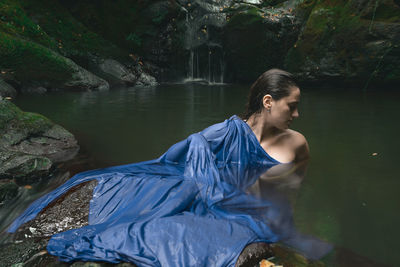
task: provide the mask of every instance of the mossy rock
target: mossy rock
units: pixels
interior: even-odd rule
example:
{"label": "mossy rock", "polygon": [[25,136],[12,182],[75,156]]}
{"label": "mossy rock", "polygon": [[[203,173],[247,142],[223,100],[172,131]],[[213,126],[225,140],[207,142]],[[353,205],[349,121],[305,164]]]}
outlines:
{"label": "mossy rock", "polygon": [[67,8],[58,1],[44,0],[19,0],[21,6],[27,18],[41,26],[39,27],[56,43],[50,48],[67,57],[86,57],[90,54],[95,54],[103,56],[101,57],[129,58],[128,53],[122,50],[96,33],[89,29],[72,15]]}
{"label": "mossy rock", "polygon": [[3,32],[0,36],[0,55],[1,59],[0,66],[1,69],[6,69],[14,73],[15,79],[24,83],[28,83],[33,80],[38,81],[45,81],[57,86],[61,86],[66,81],[72,78],[74,70],[65,58],[51,50],[41,45]]}
{"label": "mossy rock", "polygon": [[399,62],[400,25],[398,18],[400,11],[400,7],[395,5],[392,1],[351,1],[338,0],[334,1],[316,1],[312,11],[302,32],[293,48],[290,49],[285,59],[285,68],[295,73],[303,80],[327,80],[358,83],[368,85],[369,82],[383,82],[394,83],[400,81],[400,71]]}
{"label": "mossy rock", "polygon": [[51,173],[51,169],[53,166],[51,160],[45,157],[29,155],[24,154],[20,153],[14,153],[8,160],[4,162],[0,162],[0,178],[4,177],[11,178],[15,179],[17,185],[26,185],[31,184],[38,181],[42,178],[47,176]]}
{"label": "mossy rock", "polygon": [[4,81],[0,78],[0,97],[9,97],[13,98],[14,97],[17,95],[17,91],[10,85]]}
{"label": "mossy rock", "polygon": [[0,3],[0,32],[9,34],[13,36],[17,36],[25,39],[33,41],[46,47],[52,49],[57,49],[57,42],[52,38],[35,22],[27,15],[21,2],[17,0],[2,0]]}
{"label": "mossy rock", "polygon": [[24,112],[8,100],[0,100],[0,179],[15,179],[17,184],[22,185],[32,183],[50,175],[52,172],[54,162],[60,162],[69,160],[77,154],[79,147],[73,135],[60,126],[56,125],[44,116],[34,113]]}
{"label": "mossy rock", "polygon": [[3,99],[0,103],[0,144],[4,146],[8,146],[13,145],[20,142],[25,138],[26,138],[30,135],[39,135],[49,130],[53,125],[51,121],[45,117],[39,114],[34,113],[24,112],[21,110],[11,102]]}

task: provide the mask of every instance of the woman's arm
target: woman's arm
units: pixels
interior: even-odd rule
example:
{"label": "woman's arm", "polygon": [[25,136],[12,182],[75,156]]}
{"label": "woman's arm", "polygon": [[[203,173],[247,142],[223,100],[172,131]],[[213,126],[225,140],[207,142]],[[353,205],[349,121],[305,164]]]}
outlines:
{"label": "woman's arm", "polygon": [[296,143],[297,143],[295,151],[295,161],[294,159],[295,167],[295,173],[302,179],[304,178],[306,173],[310,156],[309,153],[309,148],[307,140],[305,138],[302,134],[298,133],[297,132]]}

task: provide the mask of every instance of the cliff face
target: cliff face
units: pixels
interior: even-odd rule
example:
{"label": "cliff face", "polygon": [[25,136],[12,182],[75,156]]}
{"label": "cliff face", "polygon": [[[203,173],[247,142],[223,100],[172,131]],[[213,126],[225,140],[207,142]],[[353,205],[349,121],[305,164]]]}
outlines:
{"label": "cliff face", "polygon": [[400,79],[400,3],[391,0],[373,1],[354,0],[350,1],[337,1],[314,1],[312,10],[295,44],[289,51],[285,59],[286,68],[297,74],[304,80],[309,80],[313,81],[324,80],[332,81],[341,80],[348,82],[368,85],[369,82],[392,83],[398,83]]}
{"label": "cliff face", "polygon": [[41,91],[61,89],[74,90],[105,90],[112,84],[157,84],[153,79],[142,78],[149,74],[161,81],[200,79],[210,82],[251,82],[264,71],[272,67],[284,68],[296,74],[301,81],[354,83],[360,85],[372,83],[397,84],[400,79],[399,60],[400,26],[400,3],[396,0],[342,0],[234,1],[230,0],[214,1],[165,0],[161,1],[124,0],[114,1],[92,0],[73,1],[5,0],[0,3],[0,60],[1,78],[19,91]]}

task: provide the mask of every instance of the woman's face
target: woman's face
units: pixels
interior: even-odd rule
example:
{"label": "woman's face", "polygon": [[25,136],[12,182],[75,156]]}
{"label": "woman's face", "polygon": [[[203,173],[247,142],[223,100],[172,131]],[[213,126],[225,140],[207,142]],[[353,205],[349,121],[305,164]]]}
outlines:
{"label": "woman's face", "polygon": [[300,89],[297,87],[291,87],[289,95],[278,100],[273,100],[272,98],[270,109],[270,121],[273,125],[279,129],[288,129],[291,123],[295,118],[299,117],[298,106],[300,99]]}

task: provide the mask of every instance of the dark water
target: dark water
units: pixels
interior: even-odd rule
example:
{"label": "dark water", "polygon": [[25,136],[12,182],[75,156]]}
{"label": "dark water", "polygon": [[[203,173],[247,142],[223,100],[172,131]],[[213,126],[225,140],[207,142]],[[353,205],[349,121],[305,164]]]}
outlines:
{"label": "dark water", "polygon": [[[302,186],[296,203],[295,220],[300,230],[317,236],[375,261],[396,266],[400,259],[400,214],[397,210],[400,204],[399,149],[400,92],[383,90],[332,89],[303,88],[299,119],[291,127],[301,132],[308,138],[312,156],[307,177]],[[168,147],[190,134],[243,111],[248,86],[230,85],[221,86],[187,85],[165,85],[154,88],[135,88],[115,90],[108,92],[74,93],[55,93],[44,95],[26,95],[18,98],[15,103],[25,111],[39,112],[74,133],[82,148],[101,166],[121,164],[146,160],[160,156]]]}

